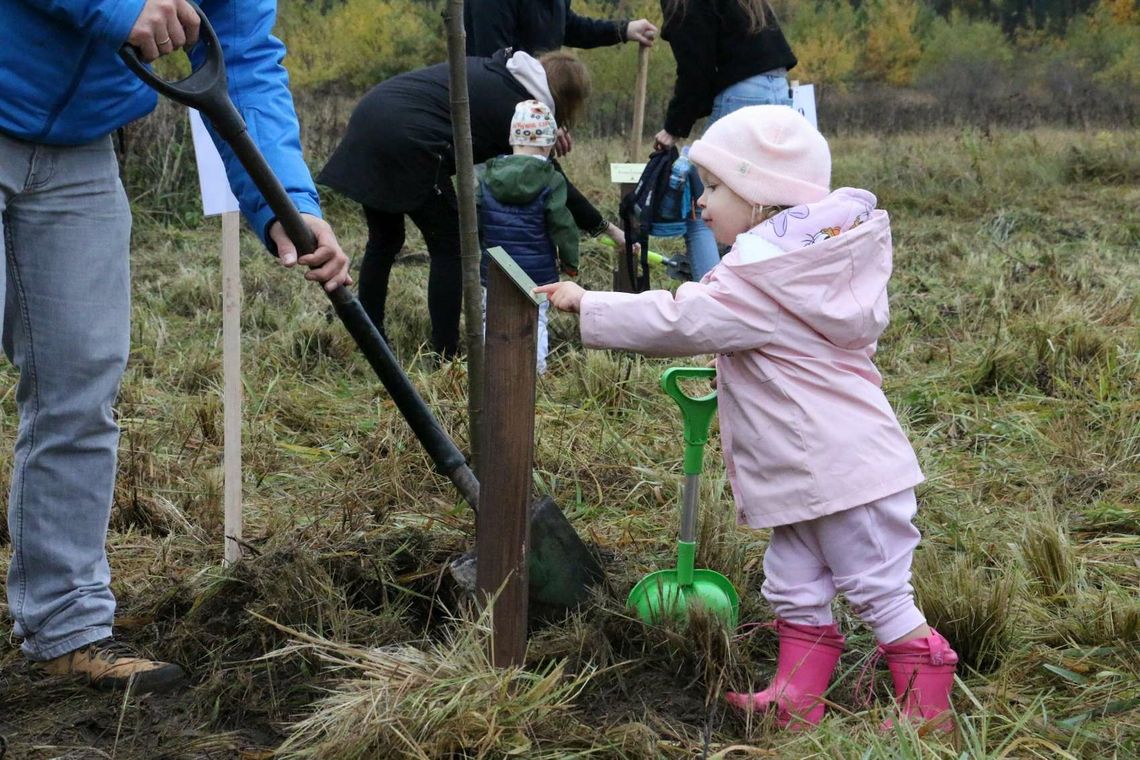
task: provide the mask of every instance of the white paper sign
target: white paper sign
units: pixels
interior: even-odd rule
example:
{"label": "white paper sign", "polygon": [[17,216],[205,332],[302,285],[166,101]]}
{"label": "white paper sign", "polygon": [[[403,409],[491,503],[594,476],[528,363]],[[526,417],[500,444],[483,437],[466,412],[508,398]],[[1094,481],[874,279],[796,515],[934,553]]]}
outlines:
{"label": "white paper sign", "polygon": [[645,168],[646,163],[612,163],[610,166],[611,182],[616,183],[621,183],[632,184],[637,182]]}
{"label": "white paper sign", "polygon": [[793,97],[792,107],[799,111],[808,121],[812,126],[818,129],[814,91],[814,85],[810,84],[801,85],[795,84],[792,89]]}
{"label": "white paper sign", "polygon": [[239,204],[232,192],[225,171],[223,162],[198,112],[194,109],[188,109],[190,119],[204,215],[209,216],[239,210]]}

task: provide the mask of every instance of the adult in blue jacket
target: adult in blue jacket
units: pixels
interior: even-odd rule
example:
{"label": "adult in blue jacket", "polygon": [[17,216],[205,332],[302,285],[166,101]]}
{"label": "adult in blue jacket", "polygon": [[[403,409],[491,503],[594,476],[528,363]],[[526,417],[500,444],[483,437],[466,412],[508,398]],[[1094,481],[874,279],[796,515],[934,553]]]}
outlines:
{"label": "adult in blue jacket", "polygon": [[[186,678],[179,666],[140,657],[111,636],[114,608],[105,543],[114,483],[119,432],[111,412],[129,351],[129,263],[130,209],[119,179],[110,133],[154,109],[157,97],[118,59],[117,50],[128,41],[149,61],[197,41],[198,17],[185,0],[0,0],[0,256],[3,350],[20,372],[16,395],[20,415],[8,508],[12,552],[7,585],[8,607],[25,656],[46,673],[79,675],[98,687],[159,691],[179,687]],[[330,289],[349,283],[348,260],[320,213],[318,197],[301,155],[296,116],[281,61],[284,46],[271,35],[276,9],[274,0],[200,0],[217,31],[227,57],[230,91],[260,148],[307,219],[318,241],[317,251],[300,259],[236,158],[220,145],[230,179],[247,220],[284,266],[308,265],[306,276]]]}

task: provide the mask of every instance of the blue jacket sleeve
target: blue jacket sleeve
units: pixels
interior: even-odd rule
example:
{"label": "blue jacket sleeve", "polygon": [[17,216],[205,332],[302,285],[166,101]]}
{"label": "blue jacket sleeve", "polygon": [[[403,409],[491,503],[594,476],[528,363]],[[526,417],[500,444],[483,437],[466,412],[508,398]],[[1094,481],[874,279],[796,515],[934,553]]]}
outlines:
{"label": "blue jacket sleeve", "polygon": [[107,41],[117,47],[125,42],[146,0],[24,0],[30,5],[41,9],[53,17],[61,19],[84,31],[88,35]]}
{"label": "blue jacket sleeve", "polygon": [[[318,193],[302,154],[298,122],[288,83],[288,75],[281,62],[285,53],[284,44],[270,33],[275,23],[276,0],[244,0],[237,2],[222,0],[202,0],[201,5],[219,37],[226,60],[229,94],[246,122],[250,135],[300,211],[317,216],[321,215]],[[274,247],[267,237],[268,228],[276,218],[236,157],[211,129],[211,133],[223,159],[231,186],[245,216],[265,245],[275,253]]]}

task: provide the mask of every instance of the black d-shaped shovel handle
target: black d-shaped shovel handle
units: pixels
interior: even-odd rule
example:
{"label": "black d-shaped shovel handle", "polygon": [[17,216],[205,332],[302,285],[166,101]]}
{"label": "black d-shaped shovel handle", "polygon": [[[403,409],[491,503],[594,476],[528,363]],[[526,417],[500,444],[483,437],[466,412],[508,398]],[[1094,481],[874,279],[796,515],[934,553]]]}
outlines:
{"label": "black d-shaped shovel handle", "polygon": [[[199,45],[204,46],[205,62],[185,78],[174,83],[159,77],[138,57],[138,51],[130,45],[123,45],[119,52],[128,67],[153,89],[179,103],[199,110],[235,153],[301,255],[312,253],[317,248],[314,235],[249,134],[245,123],[228,94],[224,59],[217,35],[202,10],[193,2],[188,0],[201,20]],[[473,509],[478,507],[479,484],[459,449],[444,431],[414,387],[356,297],[345,286],[338,286],[334,291],[325,291],[338,315],[438,469],[450,479]]]}

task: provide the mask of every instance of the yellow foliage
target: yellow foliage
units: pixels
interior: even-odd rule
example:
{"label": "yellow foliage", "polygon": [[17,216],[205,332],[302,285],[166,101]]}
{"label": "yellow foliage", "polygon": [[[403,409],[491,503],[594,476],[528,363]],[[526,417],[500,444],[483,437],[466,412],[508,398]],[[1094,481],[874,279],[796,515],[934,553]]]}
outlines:
{"label": "yellow foliage", "polygon": [[872,0],[864,5],[866,38],[865,65],[869,75],[897,86],[903,86],[911,83],[916,65],[922,53],[917,26],[920,9],[918,0]]}
{"label": "yellow foliage", "polygon": [[1118,24],[1123,25],[1133,25],[1140,24],[1140,10],[1135,0],[1100,0],[1100,5],[1107,11],[1109,16]]}
{"label": "yellow foliage", "polygon": [[797,7],[793,14],[784,14],[782,18],[791,20],[782,28],[799,62],[790,77],[801,81],[841,87],[854,76],[863,55],[863,47],[855,13],[846,2],[815,5],[809,2]]}
{"label": "yellow foliage", "polygon": [[287,44],[288,52],[285,62],[295,86],[302,87],[338,82],[359,87],[366,86],[401,72],[446,60],[445,36],[441,19],[422,5],[408,0],[345,0],[324,13],[312,4],[297,0],[282,3],[279,32]]}

